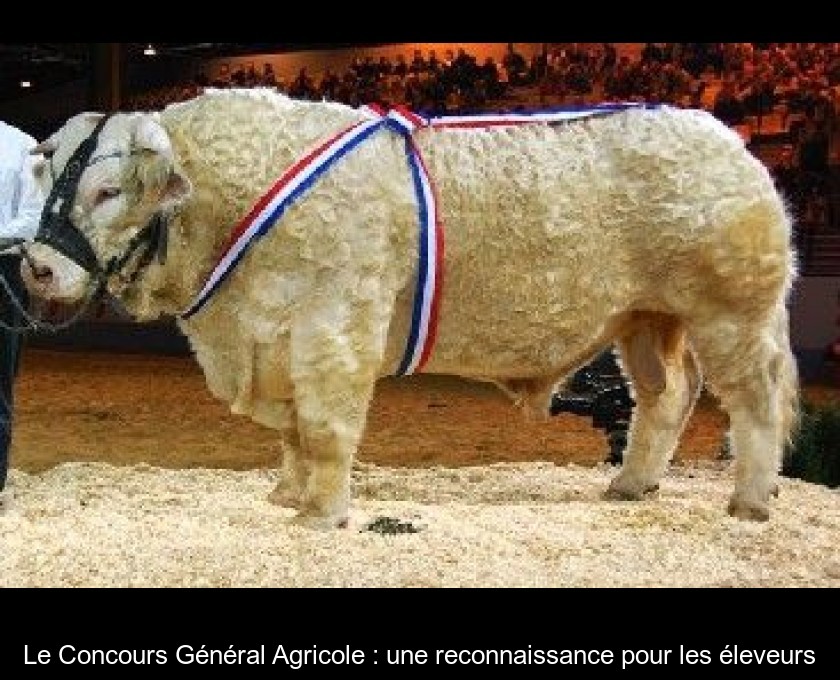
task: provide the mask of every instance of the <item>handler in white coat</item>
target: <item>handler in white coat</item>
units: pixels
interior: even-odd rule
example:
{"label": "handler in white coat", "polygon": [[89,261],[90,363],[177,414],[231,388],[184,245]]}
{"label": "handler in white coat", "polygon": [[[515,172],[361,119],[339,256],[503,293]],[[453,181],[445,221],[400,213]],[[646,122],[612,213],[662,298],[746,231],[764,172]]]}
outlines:
{"label": "handler in white coat", "polygon": [[[7,248],[19,239],[30,241],[37,231],[44,200],[34,180],[33,165],[38,157],[29,153],[37,144],[33,137],[0,120],[0,274],[8,285],[0,285],[0,492],[5,488],[8,468],[12,428],[14,383],[18,368],[22,337],[21,333],[9,331],[7,327],[19,327],[22,323],[20,308],[10,296],[14,295],[22,306],[28,306],[28,295],[20,276],[20,255]],[[0,506],[3,501],[0,493]]]}

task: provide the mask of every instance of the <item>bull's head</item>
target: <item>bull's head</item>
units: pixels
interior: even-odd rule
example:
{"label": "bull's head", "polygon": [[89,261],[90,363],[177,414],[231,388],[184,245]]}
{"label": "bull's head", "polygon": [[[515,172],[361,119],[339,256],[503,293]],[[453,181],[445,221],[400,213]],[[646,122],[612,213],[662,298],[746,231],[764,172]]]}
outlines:
{"label": "bull's head", "polygon": [[35,168],[36,178],[47,197],[38,233],[22,265],[23,278],[32,293],[42,298],[78,301],[99,286],[105,286],[116,295],[143,274],[155,255],[165,256],[167,220],[173,209],[187,198],[190,192],[189,180],[176,169],[170,140],[155,114],[117,114],[107,117],[102,114],[84,113],[71,118],[62,128],[32,151],[46,157]]}

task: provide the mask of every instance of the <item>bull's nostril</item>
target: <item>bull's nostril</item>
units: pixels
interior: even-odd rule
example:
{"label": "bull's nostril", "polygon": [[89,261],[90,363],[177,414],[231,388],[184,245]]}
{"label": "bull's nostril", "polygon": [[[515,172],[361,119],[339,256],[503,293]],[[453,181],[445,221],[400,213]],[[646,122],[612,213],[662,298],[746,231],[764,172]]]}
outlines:
{"label": "bull's nostril", "polygon": [[47,266],[39,265],[34,265],[31,267],[34,278],[38,281],[44,283],[52,279],[53,275],[52,269]]}

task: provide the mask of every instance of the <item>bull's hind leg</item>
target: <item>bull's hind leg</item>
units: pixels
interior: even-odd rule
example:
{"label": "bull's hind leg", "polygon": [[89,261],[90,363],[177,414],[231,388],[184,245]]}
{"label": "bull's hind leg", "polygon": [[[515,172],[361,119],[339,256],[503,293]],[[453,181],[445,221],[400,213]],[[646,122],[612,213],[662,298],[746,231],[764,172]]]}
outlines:
{"label": "bull's hind leg", "polygon": [[777,478],[781,463],[785,440],[789,436],[795,420],[796,400],[796,370],[787,335],[785,310],[776,311],[776,317],[766,321],[746,318],[722,320],[690,331],[708,377],[709,388],[719,397],[723,409],[729,414],[731,443],[734,455],[735,487],[729,503],[729,514],[740,519],[769,520],[769,498],[777,489]]}
{"label": "bull's hind leg", "polygon": [[626,500],[639,500],[647,492],[656,490],[699,394],[700,376],[691,350],[686,341],[685,329],[674,317],[658,314],[648,314],[636,318],[630,331],[617,341],[623,368],[632,382],[636,404],[631,422],[628,444],[622,468],[605,494],[607,498]]}

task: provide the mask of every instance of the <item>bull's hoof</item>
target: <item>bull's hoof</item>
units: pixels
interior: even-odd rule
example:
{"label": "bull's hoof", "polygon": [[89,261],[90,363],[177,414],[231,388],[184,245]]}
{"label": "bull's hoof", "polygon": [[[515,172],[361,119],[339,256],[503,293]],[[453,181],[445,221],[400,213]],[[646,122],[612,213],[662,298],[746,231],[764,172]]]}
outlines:
{"label": "bull's hoof", "polygon": [[602,495],[603,499],[615,501],[639,501],[643,499],[643,493],[629,490],[614,488],[611,486]]}
{"label": "bull's hoof", "polygon": [[611,483],[603,495],[604,500],[629,501],[638,501],[643,500],[645,496],[659,491],[659,484],[652,484],[628,480],[619,475]]}
{"label": "bull's hoof", "polygon": [[298,509],[301,505],[301,496],[300,492],[281,481],[267,497],[268,502],[281,507],[293,509]]}
{"label": "bull's hoof", "polygon": [[347,528],[349,523],[349,518],[345,515],[325,515],[310,511],[303,510],[299,512],[291,521],[292,524],[309,529],[322,531]]}
{"label": "bull's hoof", "polygon": [[769,520],[770,516],[769,503],[747,500],[740,496],[733,496],[730,500],[728,506],[728,514],[733,517],[740,520],[755,521],[765,522]]}

